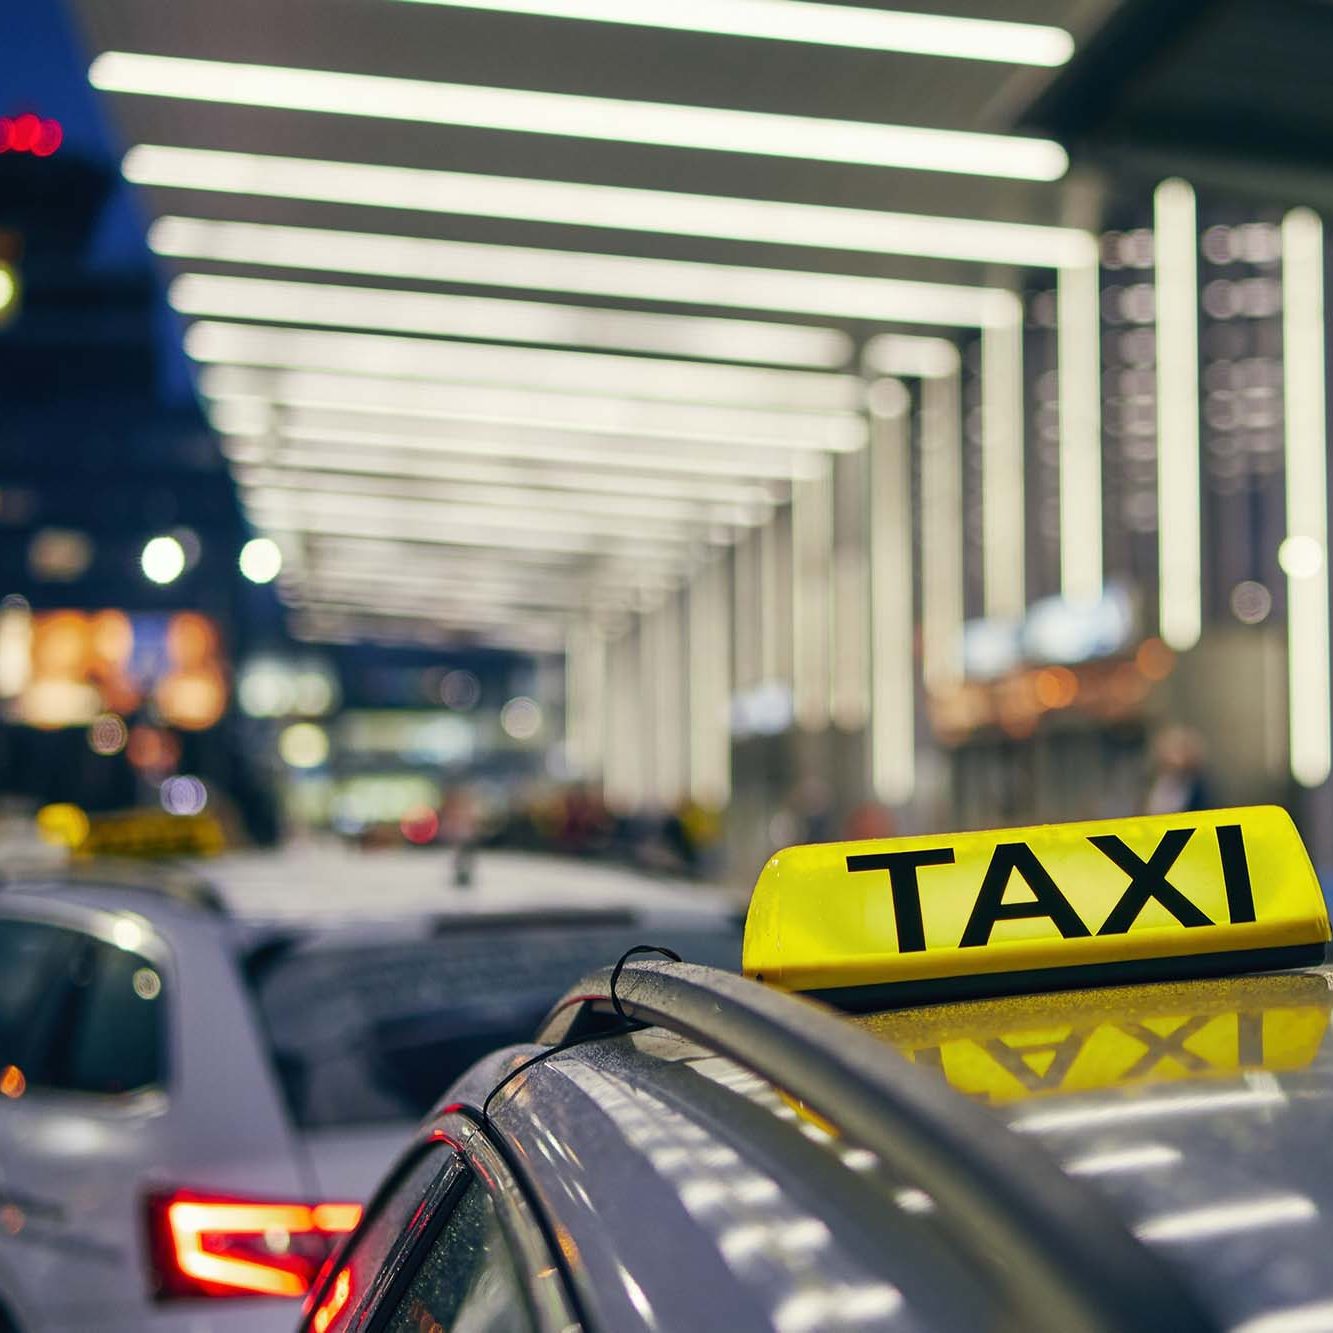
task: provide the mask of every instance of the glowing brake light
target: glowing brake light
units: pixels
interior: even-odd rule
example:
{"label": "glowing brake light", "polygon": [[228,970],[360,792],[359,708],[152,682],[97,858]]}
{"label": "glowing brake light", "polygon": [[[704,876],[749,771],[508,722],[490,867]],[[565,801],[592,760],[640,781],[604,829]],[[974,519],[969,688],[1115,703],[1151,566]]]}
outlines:
{"label": "glowing brake light", "polygon": [[153,1196],[149,1201],[149,1226],[158,1296],[162,1299],[252,1295],[297,1298],[303,1296],[339,1238],[353,1230],[361,1218],[361,1205],[338,1203],[310,1204],[213,1198],[183,1194]]}
{"label": "glowing brake light", "polygon": [[351,1294],[351,1270],[345,1267],[338,1273],[327,1298],[315,1311],[313,1317],[313,1328],[316,1333],[325,1333],[333,1321],[346,1306]]}

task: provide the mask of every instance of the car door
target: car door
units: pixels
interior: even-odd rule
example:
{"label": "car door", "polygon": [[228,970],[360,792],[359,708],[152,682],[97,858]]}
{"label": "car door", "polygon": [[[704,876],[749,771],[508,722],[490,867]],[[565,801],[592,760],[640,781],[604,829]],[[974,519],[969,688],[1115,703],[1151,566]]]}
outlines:
{"label": "car door", "polygon": [[140,1255],[141,1209],[132,1184],[154,1152],[154,1136],[166,1111],[168,959],[149,928],[119,917],[119,934],[98,914],[64,913],[54,910],[45,919],[5,916],[0,922],[0,1261],[18,1282],[24,1307],[61,1319],[97,1321],[142,1304],[147,1292]]}

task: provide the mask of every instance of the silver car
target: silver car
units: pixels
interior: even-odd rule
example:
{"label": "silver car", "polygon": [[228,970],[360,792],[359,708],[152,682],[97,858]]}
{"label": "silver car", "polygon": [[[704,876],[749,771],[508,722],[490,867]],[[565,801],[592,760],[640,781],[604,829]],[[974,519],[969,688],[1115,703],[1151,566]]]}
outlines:
{"label": "silver car", "polygon": [[86,867],[27,876],[11,873],[0,894],[0,1329],[29,1333],[271,1331],[291,1329],[301,1297],[335,1241],[355,1226],[364,1200],[416,1122],[453,1077],[485,1051],[525,1035],[556,995],[594,961],[662,931],[735,967],[739,959],[739,923],[723,909],[592,910],[559,904],[487,913],[474,901],[401,920],[311,927],[293,913],[276,925],[236,919],[198,879],[143,869]]}

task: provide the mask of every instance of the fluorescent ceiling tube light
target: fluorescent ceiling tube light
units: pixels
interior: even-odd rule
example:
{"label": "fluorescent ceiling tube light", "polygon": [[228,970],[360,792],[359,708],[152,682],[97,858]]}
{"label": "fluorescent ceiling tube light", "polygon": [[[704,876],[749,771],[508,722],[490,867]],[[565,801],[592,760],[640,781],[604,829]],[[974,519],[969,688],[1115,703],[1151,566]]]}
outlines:
{"label": "fluorescent ceiling tube light", "polygon": [[656,146],[1039,181],[1056,181],[1067,171],[1068,159],[1063,147],[1049,140],[926,127],[894,125],[463,84],[451,84],[342,72],[235,63],[110,50],[93,61],[88,78],[98,90],[219,104],[249,106]]}
{"label": "fluorescent ceiling tube light", "polygon": [[1068,61],[1075,50],[1072,36],[1063,29],[1045,25],[855,7],[798,0],[672,0],[669,5],[657,0],[415,0],[420,3],[482,11],[588,21],[845,48],[1057,68]]}
{"label": "fluorescent ceiling tube light", "polygon": [[749,361],[784,366],[840,370],[852,356],[852,339],[838,330],[790,324],[594,308],[514,299],[377,289],[344,285],[187,273],[170,284],[169,298],[174,308],[186,315],[387,330],[394,332],[495,341],[574,346],[719,361]]}
{"label": "fluorescent ceiling tube light", "polygon": [[139,144],[126,154],[122,170],[130,182],[161,188],[367,206],[391,209],[773,244],[1039,267],[1089,263],[1098,257],[1095,237],[1075,228],[973,218],[947,217],[537,179],[273,156],[206,149]]}
{"label": "fluorescent ceiling tube light", "polygon": [[630,516],[578,514],[524,506],[518,498],[511,504],[443,500],[427,495],[389,495],[350,491],[332,491],[280,485],[270,482],[255,487],[240,481],[238,488],[246,505],[251,509],[308,515],[370,517],[405,521],[435,521],[446,533],[456,525],[471,525],[477,530],[522,526],[533,532],[623,538],[633,542],[647,537],[660,543],[693,542],[709,525],[705,522],[658,519]]}
{"label": "fluorescent ceiling tube light", "polygon": [[372,477],[289,467],[244,466],[233,469],[237,483],[252,490],[275,489],[331,494],[442,501],[470,506],[511,508],[521,506],[548,514],[565,514],[658,520],[697,527],[718,522],[745,525],[753,523],[755,514],[739,506],[627,495],[601,496],[549,491],[517,485],[480,485],[442,481],[429,482],[418,478]]}
{"label": "fluorescent ceiling tube light", "polygon": [[450,283],[611,297],[618,299],[790,313],[846,319],[974,327],[1010,320],[1013,294],[1000,289],[929,282],[476,243],[167,216],[149,228],[149,245],[158,254],[170,258]]}
{"label": "fluorescent ceiling tube light", "polygon": [[[519,522],[508,527],[461,523],[443,524],[436,515],[409,522],[405,515],[365,513],[299,513],[287,505],[262,502],[250,497],[243,506],[256,525],[267,531],[323,535],[339,538],[367,537],[430,545],[484,547],[496,550],[513,548],[592,556],[611,554],[649,555],[662,549],[664,543],[626,542],[575,531],[542,531]],[[665,543],[670,546],[680,549],[680,543]]]}
{"label": "fluorescent ceiling tube light", "polygon": [[864,389],[857,376],[740,366],[703,365],[692,362],[592,352],[502,346],[366,333],[204,321],[194,324],[185,336],[186,353],[200,362],[229,362],[460,384],[507,385],[578,394],[810,412],[852,412],[860,407]]}
{"label": "fluorescent ceiling tube light", "polygon": [[515,426],[522,428],[563,428],[587,434],[789,448],[807,451],[853,452],[864,441],[865,425],[855,414],[814,414],[554,393],[509,387],[437,384],[412,380],[399,381],[314,372],[257,369],[227,364],[213,366],[200,382],[205,396],[266,397],[279,404],[368,412],[383,416]]}
{"label": "fluorescent ceiling tube light", "polygon": [[489,439],[482,433],[467,438],[441,437],[437,428],[425,422],[416,435],[372,420],[357,421],[350,430],[341,413],[335,426],[321,420],[318,413],[300,411],[283,425],[276,441],[257,441],[245,434],[224,436],[221,447],[228,460],[238,463],[324,461],[330,466],[353,467],[359,459],[366,467],[409,473],[419,468],[439,467],[447,477],[460,459],[505,460],[538,468],[563,467],[604,471],[636,486],[645,475],[709,483],[724,481],[752,482],[784,489],[802,465],[814,466],[819,459],[782,451],[743,450],[731,456],[711,445],[704,451],[675,447],[663,454],[623,439],[505,431]]}
{"label": "fluorescent ceiling tube light", "polygon": [[270,449],[257,448],[251,456],[228,455],[237,466],[269,466],[332,476],[382,478],[406,483],[416,481],[447,481],[464,485],[531,488],[547,497],[608,497],[617,504],[629,497],[707,505],[730,505],[768,512],[778,497],[778,488],[739,481],[732,483],[704,478],[651,476],[640,472],[568,465],[555,459],[553,466],[542,468],[501,460],[493,462],[466,462],[457,458],[441,459],[380,458],[377,451]]}
{"label": "fluorescent ceiling tube light", "polygon": [[867,344],[863,356],[863,363],[868,373],[874,376],[885,375],[912,378],[939,378],[957,373],[960,361],[957,345],[947,339],[909,335],[890,334],[874,336]]}

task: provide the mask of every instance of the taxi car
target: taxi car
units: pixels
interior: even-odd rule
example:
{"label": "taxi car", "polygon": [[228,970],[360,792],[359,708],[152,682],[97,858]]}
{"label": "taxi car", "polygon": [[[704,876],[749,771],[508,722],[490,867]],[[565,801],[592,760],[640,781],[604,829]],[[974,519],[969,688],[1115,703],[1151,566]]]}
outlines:
{"label": "taxi car", "polygon": [[[237,895],[225,860],[207,872],[124,861],[78,861],[0,871],[0,1333],[290,1333],[303,1295],[334,1242],[354,1226],[365,1198],[441,1090],[483,1051],[525,1035],[567,984],[601,957],[628,947],[645,929],[739,965],[739,933],[726,910],[695,901],[611,910],[549,893],[540,903],[521,897],[498,910],[483,894],[408,915],[311,925],[310,890],[299,886],[283,920],[258,919],[267,897],[246,882]],[[240,916],[226,904],[239,895],[252,910]],[[346,905],[356,896],[355,883],[338,885]],[[636,887],[621,877],[622,902]]]}
{"label": "taxi car", "polygon": [[606,1330],[621,1332],[884,1329],[1294,1333],[1333,1328],[1333,1049],[1326,1040],[1333,997],[1323,959],[1330,932],[1323,896],[1292,822],[1281,809],[1256,809],[790,849],[770,859],[758,881],[745,926],[744,977],[641,952],[584,979],[563,996],[531,1043],[489,1055],[458,1080],[422,1126],[306,1299],[303,1333]]}

